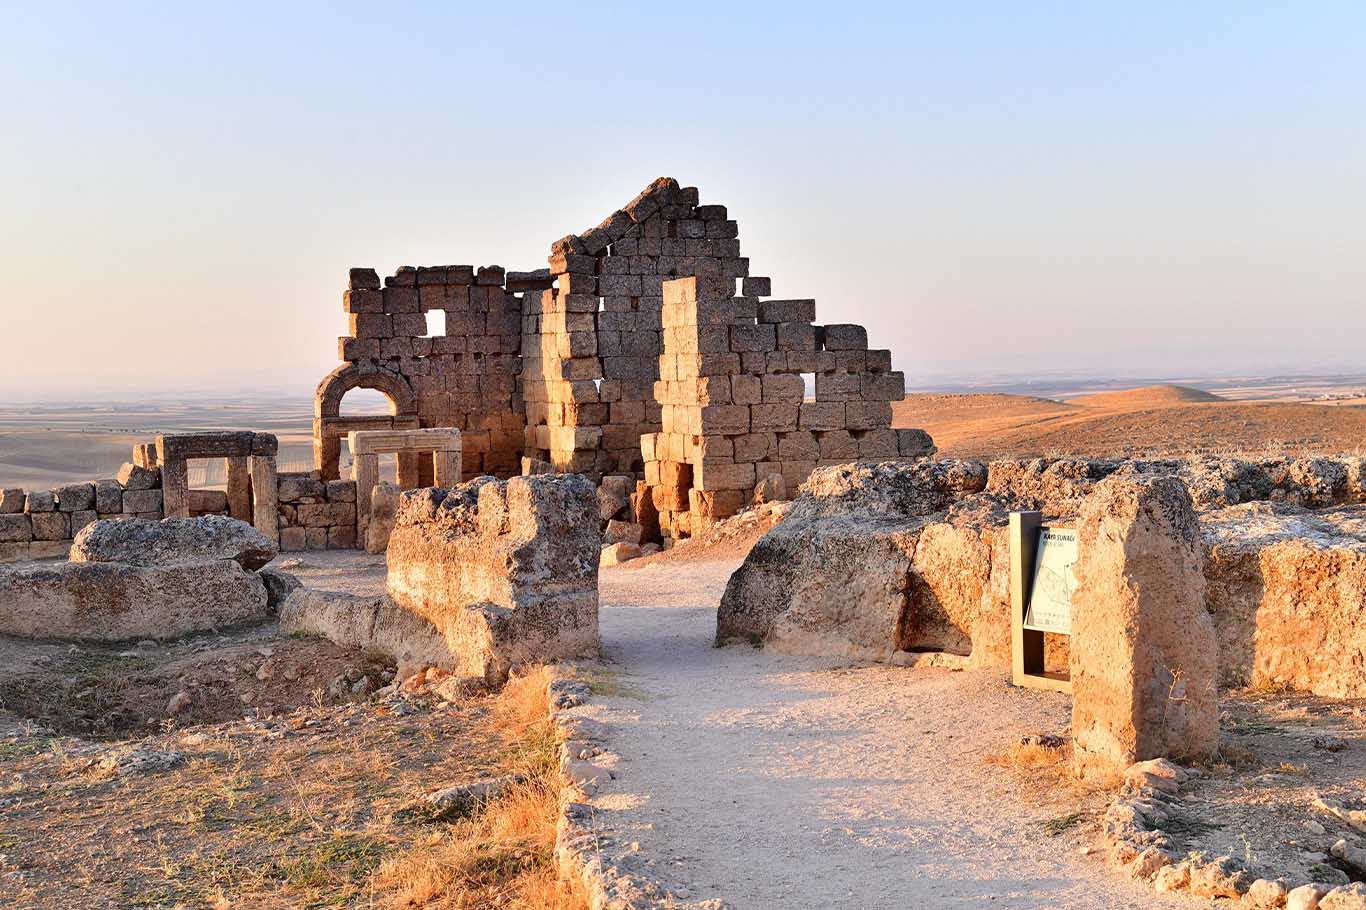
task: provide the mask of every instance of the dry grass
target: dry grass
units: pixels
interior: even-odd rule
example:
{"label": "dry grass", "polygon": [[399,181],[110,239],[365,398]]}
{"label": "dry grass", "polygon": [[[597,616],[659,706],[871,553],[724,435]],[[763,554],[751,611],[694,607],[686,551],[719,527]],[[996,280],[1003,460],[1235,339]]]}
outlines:
{"label": "dry grass", "polygon": [[1041,791],[1055,791],[1062,789],[1077,795],[1090,795],[1111,790],[1120,784],[1119,776],[1092,774],[1083,779],[1076,776],[1072,766],[1072,745],[1070,740],[1054,746],[1030,742],[1017,742],[999,752],[986,756],[985,764],[1013,771],[1035,789]]}
{"label": "dry grass", "polygon": [[528,908],[532,910],[585,910],[588,898],[577,885],[557,880],[553,852],[561,786],[557,757],[558,746],[545,695],[551,672],[541,667],[511,681],[495,701],[490,716],[494,728],[506,741],[505,768],[525,778],[473,817],[457,821],[422,844],[382,863],[374,882],[385,906],[397,910],[465,910],[469,908]]}

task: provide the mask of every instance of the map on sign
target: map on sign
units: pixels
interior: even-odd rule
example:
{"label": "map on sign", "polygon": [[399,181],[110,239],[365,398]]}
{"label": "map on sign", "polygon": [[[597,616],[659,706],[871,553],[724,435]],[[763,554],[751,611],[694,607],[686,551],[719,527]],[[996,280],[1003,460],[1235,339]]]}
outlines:
{"label": "map on sign", "polygon": [[1070,634],[1071,599],[1077,583],[1074,571],[1078,549],[1075,529],[1052,528],[1045,526],[1040,529],[1033,583],[1024,622],[1024,628],[1045,632]]}

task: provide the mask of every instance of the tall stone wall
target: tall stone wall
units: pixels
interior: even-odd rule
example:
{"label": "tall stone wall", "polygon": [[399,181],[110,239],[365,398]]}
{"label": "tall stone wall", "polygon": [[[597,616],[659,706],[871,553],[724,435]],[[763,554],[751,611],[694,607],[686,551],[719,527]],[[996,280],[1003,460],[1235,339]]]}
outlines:
{"label": "tall stone wall", "polygon": [[[318,385],[315,412],[315,466],[325,480],[338,479],[336,456],[339,438],[350,430],[452,427],[462,430],[466,478],[483,474],[510,475],[519,470],[526,415],[518,385],[521,362],[523,301],[514,293],[550,286],[548,273],[508,273],[500,266],[457,266],[403,267],[381,282],[374,269],[352,269],[342,303],[349,320],[349,334],[339,339],[339,354],[344,363]],[[341,417],[338,406],[346,392],[358,387],[378,389],[390,397],[394,411],[389,420]],[[444,313],[444,332],[429,335],[429,313]],[[433,483],[429,458],[420,468],[422,484]]]}

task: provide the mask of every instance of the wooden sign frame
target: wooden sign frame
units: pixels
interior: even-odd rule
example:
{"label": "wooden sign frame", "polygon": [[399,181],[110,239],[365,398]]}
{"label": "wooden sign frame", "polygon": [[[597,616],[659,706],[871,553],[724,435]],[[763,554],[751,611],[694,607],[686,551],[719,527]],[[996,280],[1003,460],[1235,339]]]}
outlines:
{"label": "wooden sign frame", "polygon": [[1070,674],[1045,670],[1045,632],[1025,628],[1024,622],[1033,585],[1039,539],[1043,524],[1043,513],[1036,511],[1018,511],[1009,514],[1009,538],[1011,565],[1010,587],[1012,639],[1012,682],[1017,686],[1055,691],[1072,694]]}

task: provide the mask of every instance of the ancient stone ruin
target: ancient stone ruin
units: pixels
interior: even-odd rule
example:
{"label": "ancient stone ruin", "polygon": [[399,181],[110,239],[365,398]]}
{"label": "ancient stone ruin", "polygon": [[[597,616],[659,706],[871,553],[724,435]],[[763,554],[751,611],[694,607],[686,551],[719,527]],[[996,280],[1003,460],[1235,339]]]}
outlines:
{"label": "ancient stone ruin", "polygon": [[377,599],[300,589],[281,608],[283,628],[321,634],[338,642],[389,653],[402,664],[435,666],[466,676],[500,683],[516,665],[540,661],[596,657],[598,650],[598,535],[596,491],[591,482],[579,475],[539,475],[499,481],[486,476],[451,489],[429,488],[403,493],[387,554],[387,594]]}
{"label": "ancient stone ruin", "polygon": [[[382,282],[373,269],[353,269],[342,301],[352,329],[339,343],[344,364],[323,380],[315,394],[314,463],[321,480],[339,479],[340,442],[349,432],[451,427],[461,431],[464,479],[548,470],[633,477],[664,520],[646,522],[672,538],[690,535],[693,520],[704,523],[732,515],[751,500],[755,486],[781,475],[785,489],[795,489],[815,467],[852,459],[920,458],[933,452],[932,441],[919,431],[891,431],[891,403],[904,397],[903,375],[891,369],[890,351],[869,349],[865,330],[853,325],[815,325],[815,301],[771,299],[771,280],[749,275],[749,260],[740,255],[738,226],[721,205],[701,205],[697,190],[662,177],[597,227],[553,243],[547,271],[509,272],[497,266],[402,267]],[[389,416],[341,416],[341,398],[353,388],[376,389],[390,400]],[[413,470],[400,463],[400,487],[435,483],[431,458],[422,456]],[[428,332],[428,318],[437,311],[445,316],[443,333]],[[709,321],[699,332],[696,309]]]}

